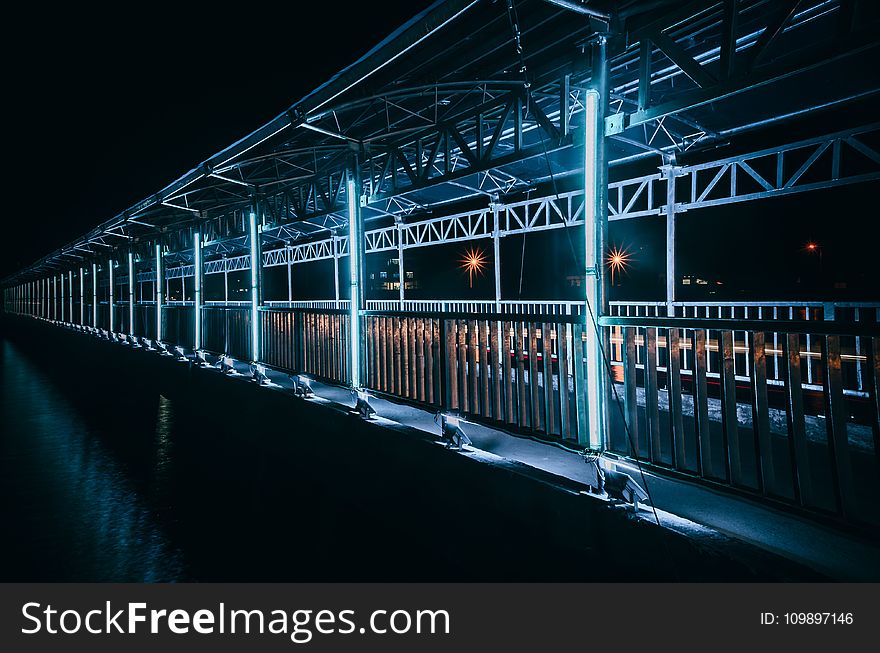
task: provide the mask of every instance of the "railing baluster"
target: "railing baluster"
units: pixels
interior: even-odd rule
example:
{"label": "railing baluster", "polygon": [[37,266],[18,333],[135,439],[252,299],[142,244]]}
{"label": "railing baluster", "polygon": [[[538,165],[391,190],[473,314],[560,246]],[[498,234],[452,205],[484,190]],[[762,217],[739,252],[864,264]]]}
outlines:
{"label": "railing baluster", "polygon": [[710,478],[717,478],[714,468],[712,439],[709,421],[708,404],[706,330],[702,329],[694,329],[693,342],[694,379],[693,386],[695,406],[695,418],[696,422],[695,431],[697,439],[697,460],[700,473],[704,476]]}
{"label": "railing baluster", "polygon": [[557,354],[559,375],[558,376],[558,383],[560,402],[560,435],[565,439],[571,439],[572,435],[571,431],[571,427],[569,395],[569,362],[568,358],[569,352],[569,325],[565,323],[560,323],[557,328]]}
{"label": "railing baluster", "polygon": [[756,445],[756,461],[759,465],[760,472],[759,479],[759,486],[765,494],[776,494],[773,449],[770,428],[765,346],[765,332],[753,332],[751,336],[750,346],[752,353],[751,377],[752,391],[752,417],[754,434]]}
{"label": "railing baluster", "polygon": [[835,488],[841,511],[844,517],[851,518],[857,517],[859,513],[858,500],[854,484],[849,449],[847,430],[847,420],[843,395],[840,352],[840,337],[835,335],[829,335],[822,338],[822,353],[825,363],[825,377],[823,387],[825,398],[826,422]]}
{"label": "railing baluster", "polygon": [[416,373],[417,377],[417,400],[423,403],[426,402],[426,353],[426,339],[425,318],[416,318],[415,323],[416,331],[415,342],[417,357]]}
{"label": "railing baluster", "polygon": [[637,329],[633,327],[624,327],[623,332],[624,410],[630,435],[624,451],[628,454],[638,458],[640,449],[639,440],[636,358],[636,337]]}
{"label": "railing baluster", "polygon": [[516,371],[517,397],[517,417],[518,425],[523,428],[528,425],[527,416],[525,385],[525,375],[523,353],[524,346],[523,340],[525,336],[523,332],[523,323],[517,320],[514,324],[514,332],[515,354],[517,370]]}
{"label": "railing baluster", "polygon": [[872,429],[875,465],[880,469],[880,336],[864,339],[865,346],[867,378],[865,382],[871,397],[871,425]]}
{"label": "railing baluster", "polygon": [[800,337],[798,333],[788,333],[783,344],[785,356],[784,361],[787,405],[786,413],[794,490],[796,498],[802,505],[809,506],[814,505],[812,485],[812,474],[806,437],[804,407],[802,391],[802,383]]}
{"label": "railing baluster", "polygon": [[743,485],[736,396],[736,386],[734,364],[734,349],[733,332],[728,329],[720,331],[720,342],[722,353],[721,380],[722,428],[723,447],[726,452],[727,475],[731,484],[741,486]]}
{"label": "railing baluster", "polygon": [[372,373],[371,386],[379,390],[384,390],[381,382],[380,327],[380,318],[372,316],[367,319],[370,332],[370,340],[372,344],[371,353],[371,369]]}
{"label": "railing baluster", "polygon": [[529,390],[531,401],[531,406],[530,425],[533,430],[539,430],[543,427],[540,412],[540,398],[538,380],[537,351],[537,324],[532,322],[527,322],[528,334],[528,341],[529,351],[528,355],[529,369]]}
{"label": "railing baluster", "polygon": [[576,422],[577,426],[577,439],[579,444],[584,445],[590,444],[587,427],[587,416],[586,387],[584,369],[585,342],[584,335],[584,326],[580,324],[573,325],[572,344],[575,387],[574,389]]}
{"label": "railing baluster", "polygon": [[656,360],[657,352],[657,329],[653,327],[646,327],[645,332],[645,354],[644,377],[646,422],[649,453],[652,462],[662,463],[662,453],[660,437],[660,431],[658,397],[657,368]]}
{"label": "railing baluster", "polygon": [[514,327],[512,322],[505,320],[502,324],[501,342],[498,344],[501,348],[500,354],[502,358],[504,393],[504,415],[505,421],[509,424],[515,424],[516,422],[514,407],[514,396],[513,392],[514,380],[512,375],[511,354],[511,336],[514,332]]}
{"label": "railing baluster", "polygon": [[457,337],[459,357],[459,397],[461,410],[464,414],[469,412],[469,394],[467,370],[467,340],[466,321],[460,320],[457,323]]}
{"label": "railing baluster", "polygon": [[544,392],[544,417],[545,429],[548,434],[553,434],[556,428],[555,407],[555,401],[553,387],[552,339],[551,332],[553,328],[548,322],[544,322],[542,326],[542,373]]}
{"label": "railing baluster", "polygon": [[434,391],[435,383],[435,369],[434,364],[435,350],[435,324],[436,322],[434,318],[427,318],[424,326],[425,336],[425,372],[426,376],[425,383],[425,397],[428,404],[435,405],[435,395]]}
{"label": "railing baluster", "polygon": [[409,320],[405,317],[399,318],[400,328],[399,340],[400,344],[400,360],[401,380],[400,395],[406,398],[411,397],[410,388],[410,360],[409,337]]}
{"label": "railing baluster", "polygon": [[382,386],[386,392],[394,392],[394,318],[386,317],[382,319]]}
{"label": "railing baluster", "polygon": [[500,345],[499,336],[499,331],[501,323],[498,321],[492,321],[489,326],[490,332],[489,337],[492,392],[492,419],[499,421],[503,421],[502,402],[502,382],[500,366],[499,349]]}
{"label": "railing baluster", "polygon": [[682,397],[680,359],[680,339],[679,329],[670,327],[667,331],[667,384],[670,426],[673,448],[673,461],[676,469],[685,470],[687,465],[682,412]]}
{"label": "railing baluster", "polygon": [[457,321],[453,320],[444,320],[446,335],[445,361],[443,361],[446,371],[446,398],[449,408],[455,410],[459,409],[458,390],[457,351],[458,351],[457,342]]}
{"label": "railing baluster", "polygon": [[478,349],[478,334],[477,321],[469,320],[467,328],[467,361],[468,381],[469,397],[468,397],[470,412],[474,415],[480,415],[480,407],[478,369],[479,352]]}
{"label": "railing baluster", "polygon": [[491,417],[490,385],[489,378],[489,347],[488,324],[485,319],[478,320],[479,334],[479,340],[480,386],[482,396],[481,399],[481,415],[484,417]]}
{"label": "railing baluster", "polygon": [[423,379],[423,369],[420,365],[421,359],[421,342],[418,329],[419,320],[415,318],[409,318],[409,341],[410,345],[409,350],[411,359],[410,364],[410,397],[414,400],[420,400],[419,395],[419,378]]}

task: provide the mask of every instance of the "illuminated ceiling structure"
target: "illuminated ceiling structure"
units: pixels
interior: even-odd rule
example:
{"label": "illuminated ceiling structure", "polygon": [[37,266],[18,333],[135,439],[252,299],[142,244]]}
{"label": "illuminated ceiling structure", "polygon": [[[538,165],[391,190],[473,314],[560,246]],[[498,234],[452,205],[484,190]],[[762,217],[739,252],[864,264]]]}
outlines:
{"label": "illuminated ceiling structure", "polygon": [[453,0],[437,3],[409,21],[356,62],[260,128],[200,164],[164,188],[2,282],[8,286],[100,258],[161,240],[171,266],[192,263],[192,232],[198,227],[206,237],[205,260],[248,253],[246,213],[256,195],[264,201],[263,254],[266,259],[280,246],[296,245],[319,253],[315,243],[346,234],[345,165],[352,151],[360,152],[360,175],[368,196],[363,209],[368,238],[401,222],[417,241],[417,225],[541,196],[559,196],[578,190],[581,156],[584,90],[591,86],[591,42],[607,38],[609,97],[605,130],[610,171],[609,220],[667,213],[668,169],[678,180],[677,211],[878,178],[877,124],[834,124],[795,143],[780,142],[769,127],[797,117],[847,106],[877,106],[877,12],[866,3],[832,0],[775,1],[759,0],[616,2],[518,0],[511,11],[505,2]]}

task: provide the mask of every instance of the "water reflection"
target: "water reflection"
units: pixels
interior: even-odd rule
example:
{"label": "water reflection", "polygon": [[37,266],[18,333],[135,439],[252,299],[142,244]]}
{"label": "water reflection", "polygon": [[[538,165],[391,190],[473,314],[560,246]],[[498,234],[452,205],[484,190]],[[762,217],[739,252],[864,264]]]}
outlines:
{"label": "water reflection", "polygon": [[57,383],[16,346],[4,339],[0,343],[0,481],[5,505],[2,512],[5,554],[0,565],[0,580],[79,580],[148,581],[177,580],[185,576],[182,556],[165,533],[145,488],[122,456],[108,447],[107,439],[125,451],[131,423],[143,428],[156,427],[155,476],[160,479],[166,474],[173,445],[169,431],[174,409],[168,399],[160,397],[158,408],[146,398],[124,401],[126,420],[121,420],[111,402],[95,396],[84,406],[66,396]]}

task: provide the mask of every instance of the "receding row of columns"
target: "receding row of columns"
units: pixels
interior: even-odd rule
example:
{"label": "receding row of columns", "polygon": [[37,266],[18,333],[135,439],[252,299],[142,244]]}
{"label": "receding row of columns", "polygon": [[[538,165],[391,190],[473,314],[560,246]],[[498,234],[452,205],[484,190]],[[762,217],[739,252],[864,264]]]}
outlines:
{"label": "receding row of columns", "polygon": [[[586,413],[588,421],[588,445],[601,446],[609,388],[602,369],[606,336],[598,326],[598,318],[607,313],[608,291],[603,261],[607,236],[607,160],[605,154],[604,126],[607,101],[607,68],[605,64],[605,42],[601,40],[594,45],[594,82],[596,87],[585,94],[586,124],[584,141],[585,225],[584,259],[587,356],[587,406],[578,406],[578,414]],[[362,188],[357,157],[353,154],[346,171],[346,191],[348,220],[350,273],[349,366],[351,385],[357,389],[361,384],[361,320],[365,306],[365,250]],[[60,320],[73,322],[73,270],[67,272],[68,307],[64,305],[64,274],[52,279],[52,312],[39,308],[50,293],[48,280],[22,284],[5,290],[6,305],[16,312],[57,319],[58,281],[61,287]],[[256,194],[248,218],[248,240],[250,259],[250,293],[251,357],[254,362],[262,360],[260,310],[262,303],[262,201]],[[202,348],[203,266],[201,234],[196,230],[193,241],[194,283],[194,349]],[[155,243],[155,295],[157,340],[163,340],[163,311],[165,303],[165,266],[161,243]],[[499,209],[493,204],[494,229],[492,234],[495,272],[495,305],[497,314],[502,312]],[[135,274],[133,252],[128,252],[128,333],[134,336]],[[405,284],[403,224],[398,222],[398,264],[400,309],[405,308]],[[667,217],[670,259],[674,248],[674,171],[670,169]],[[116,331],[114,260],[109,258],[109,328]],[[340,237],[332,237],[335,299],[340,299],[339,276]],[[98,325],[97,262],[92,262],[92,323]],[[84,324],[84,270],[81,266],[79,277],[80,292],[79,321]],[[292,300],[290,263],[288,263],[288,299]],[[224,296],[228,298],[228,280],[224,273]],[[577,392],[574,400],[584,401]]]}

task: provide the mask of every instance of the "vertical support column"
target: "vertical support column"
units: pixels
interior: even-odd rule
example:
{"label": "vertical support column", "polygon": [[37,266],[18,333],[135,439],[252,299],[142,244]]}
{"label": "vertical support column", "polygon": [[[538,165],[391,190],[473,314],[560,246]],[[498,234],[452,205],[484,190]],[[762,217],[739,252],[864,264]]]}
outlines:
{"label": "vertical support column", "polygon": [[164,290],[164,259],[162,253],[162,247],[161,243],[156,243],[155,248],[155,260],[156,264],[155,281],[156,295],[155,299],[156,307],[156,341],[162,341],[162,321]]}
{"label": "vertical support column", "polygon": [[202,261],[202,247],[200,231],[196,230],[194,234],[193,253],[194,279],[194,292],[193,296],[194,304],[194,334],[193,347],[195,351],[201,349],[201,324],[202,290],[203,273],[204,267]]}
{"label": "vertical support column", "polygon": [[289,244],[287,247],[287,285],[288,291],[287,295],[288,299],[288,303],[292,303],[292,263],[293,249]]}
{"label": "vertical support column", "polygon": [[97,318],[98,312],[97,279],[97,263],[93,261],[92,268],[92,326],[96,328],[98,327],[98,322]]}
{"label": "vertical support column", "polygon": [[81,265],[80,270],[79,280],[80,292],[80,311],[79,321],[80,325],[84,325],[84,269]]}
{"label": "vertical support column", "polygon": [[339,246],[340,238],[334,234],[331,237],[331,242],[334,265],[334,287],[336,306],[338,309],[340,300],[339,275]]}
{"label": "vertical support column", "polygon": [[[228,298],[228,270],[227,265],[224,261],[224,272],[223,270],[224,278],[224,305],[228,303],[229,299]],[[226,259],[226,255],[224,253],[223,258]]]}
{"label": "vertical support column", "polygon": [[666,165],[661,167],[661,172],[667,181],[666,218],[666,266],[665,270],[666,280],[666,294],[667,316],[671,317],[675,316],[674,302],[676,298],[676,282],[677,274],[675,264],[676,198],[676,178],[679,168],[673,165]]}
{"label": "vertical support column", "polygon": [[53,275],[51,280],[52,288],[52,303],[51,318],[57,322],[59,316],[58,305],[58,279]]}
{"label": "vertical support column", "polygon": [[579,433],[579,441],[597,449],[605,445],[605,417],[607,386],[602,368],[604,335],[598,324],[599,318],[607,312],[607,292],[603,261],[607,231],[607,162],[605,154],[605,109],[607,102],[607,70],[605,37],[601,36],[592,46],[593,79],[594,87],[588,90],[585,96],[586,113],[585,136],[585,282],[586,290],[586,352],[587,438]]}
{"label": "vertical support column", "polygon": [[403,242],[403,224],[399,217],[396,218],[397,238],[398,264],[399,290],[399,309],[403,312],[405,304],[405,278],[404,261],[403,257],[404,253]]}
{"label": "vertical support column", "polygon": [[63,273],[59,275],[60,287],[60,316],[61,322],[65,322],[65,306],[64,283],[64,275]]}
{"label": "vertical support column", "polygon": [[69,311],[69,321],[72,325],[74,320],[73,313],[73,273],[71,269],[68,273],[68,289]]}
{"label": "vertical support column", "polygon": [[115,310],[114,303],[115,295],[114,272],[114,262],[112,258],[108,258],[108,271],[109,285],[108,320],[109,330],[111,333],[115,331]]}
{"label": "vertical support column", "polygon": [[490,206],[493,213],[493,255],[495,282],[495,313],[501,313],[501,269],[499,208],[494,199]]}
{"label": "vertical support column", "polygon": [[260,212],[262,208],[258,199],[254,197],[253,206],[249,218],[249,223],[251,299],[251,357],[253,362],[259,362],[261,351],[259,339],[260,334],[259,321],[259,306],[261,302],[261,287],[262,265],[261,243],[260,239],[262,218]]}
{"label": "vertical support column", "polygon": [[129,251],[128,254],[128,293],[129,315],[129,336],[134,336],[134,285],[136,282],[134,271],[134,267],[133,252]]}
{"label": "vertical support column", "polygon": [[360,199],[361,189],[357,157],[353,156],[347,171],[347,193],[349,228],[350,294],[350,378],[352,388],[360,388],[360,359],[361,349],[360,326],[360,313],[363,307],[363,271],[364,245],[362,236],[363,222]]}

